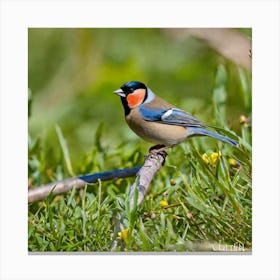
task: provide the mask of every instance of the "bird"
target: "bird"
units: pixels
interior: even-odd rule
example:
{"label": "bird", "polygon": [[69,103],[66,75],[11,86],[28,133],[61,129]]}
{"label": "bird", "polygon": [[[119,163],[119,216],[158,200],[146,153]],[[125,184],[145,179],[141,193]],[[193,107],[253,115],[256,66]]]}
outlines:
{"label": "bird", "polygon": [[158,151],[164,150],[172,147],[180,143],[193,136],[205,136],[212,137],[236,147],[238,146],[238,142],[226,136],[220,134],[209,129],[210,126],[205,124],[189,113],[173,106],[163,99],[159,97],[149,88],[144,83],[137,81],[130,81],[125,83],[118,89],[114,93],[121,97],[120,98],[124,109],[125,119],[128,125],[138,136],[146,141],[157,144],[156,146],[161,148]]}

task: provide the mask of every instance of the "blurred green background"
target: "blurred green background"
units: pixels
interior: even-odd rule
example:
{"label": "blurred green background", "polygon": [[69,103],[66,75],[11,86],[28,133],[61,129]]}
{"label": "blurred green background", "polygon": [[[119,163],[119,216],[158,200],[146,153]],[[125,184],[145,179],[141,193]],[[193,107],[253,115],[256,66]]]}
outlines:
{"label": "blurred green background", "polygon": [[[221,101],[226,103],[226,113],[228,125],[240,135],[239,115],[244,115],[248,117],[251,111],[251,100],[244,98],[244,88],[242,84],[242,79],[250,79],[250,73],[242,69],[210,47],[206,42],[191,35],[187,35],[182,31],[182,36],[171,37],[168,29],[148,28],[144,29],[124,28],[112,28],[108,29],[100,28],[65,29],[53,28],[30,28],[28,32],[28,83],[30,95],[29,118],[29,134],[32,139],[40,139],[48,160],[46,167],[50,167],[61,158],[61,150],[55,129],[55,124],[59,125],[68,144],[73,168],[82,161],[85,155],[92,147],[97,127],[103,122],[104,128],[102,136],[103,145],[107,145],[111,149],[125,141],[129,141],[133,144],[141,140],[126,126],[123,110],[119,98],[112,92],[129,80],[138,80],[144,82],[157,94],[176,106],[189,112],[208,124],[217,125],[212,121],[213,111],[212,98],[217,70],[222,64],[225,70],[226,80],[226,99]],[[251,29],[239,29],[235,31],[251,41]],[[147,150],[151,144],[143,143],[143,149]]]}

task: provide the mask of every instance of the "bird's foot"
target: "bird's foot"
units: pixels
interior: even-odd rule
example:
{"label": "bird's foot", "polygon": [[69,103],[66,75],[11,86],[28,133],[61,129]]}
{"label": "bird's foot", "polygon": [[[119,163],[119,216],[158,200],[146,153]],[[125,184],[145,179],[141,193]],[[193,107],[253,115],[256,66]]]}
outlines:
{"label": "bird's foot", "polygon": [[165,163],[165,160],[167,155],[168,155],[166,151],[165,150],[171,147],[167,146],[161,145],[154,145],[156,146],[152,146],[149,150],[149,153],[146,158],[151,157],[149,158],[154,158],[159,159],[161,157],[163,158],[162,167]]}
{"label": "bird's foot", "polygon": [[152,155],[161,154],[165,156],[167,155],[167,154],[166,150],[170,148],[171,148],[171,146],[167,146],[160,144],[153,146],[149,149],[149,154],[154,154]]}

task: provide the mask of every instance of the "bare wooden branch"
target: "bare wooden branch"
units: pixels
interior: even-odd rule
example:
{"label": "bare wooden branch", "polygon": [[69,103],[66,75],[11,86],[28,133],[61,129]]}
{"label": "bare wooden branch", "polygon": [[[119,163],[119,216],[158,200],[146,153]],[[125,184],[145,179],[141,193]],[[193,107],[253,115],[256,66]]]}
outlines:
{"label": "bare wooden branch", "polygon": [[28,192],[28,202],[32,202],[36,201],[41,200],[48,196],[51,192],[55,195],[64,193],[74,188],[80,189],[86,185],[86,184],[95,183],[99,180],[103,181],[110,180],[118,178],[122,178],[131,177],[135,176],[140,169],[140,167],[133,168],[121,169],[104,172],[87,175],[77,177],[68,179],[61,181],[51,183],[30,189]]}
{"label": "bare wooden branch", "polygon": [[135,205],[134,204],[135,191],[137,190],[138,193],[137,198],[137,206],[141,204],[145,196],[149,189],[151,181],[155,175],[162,167],[164,165],[167,154],[166,152],[160,152],[158,153],[150,153],[146,158],[144,164],[141,168],[137,174],[136,180],[135,181],[131,188],[129,197],[130,203],[130,209],[133,209]]}
{"label": "bare wooden branch", "polygon": [[[131,211],[141,204],[150,187],[150,184],[155,175],[164,165],[167,154],[165,151],[158,151],[157,146],[150,148],[150,154],[146,158],[144,164],[139,171],[136,178],[134,183],[131,188],[129,196],[129,200],[130,210]],[[120,240],[118,238],[118,232],[119,232],[125,229],[124,224],[125,212],[119,218],[119,220],[115,228],[113,240],[111,246],[111,251],[114,251],[119,244],[120,244]],[[135,206],[135,196],[136,194],[137,202]]]}

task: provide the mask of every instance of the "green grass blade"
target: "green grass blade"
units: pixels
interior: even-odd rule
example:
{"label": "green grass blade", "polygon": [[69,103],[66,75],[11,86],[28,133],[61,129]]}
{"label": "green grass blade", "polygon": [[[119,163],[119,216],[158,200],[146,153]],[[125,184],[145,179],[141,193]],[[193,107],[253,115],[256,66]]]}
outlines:
{"label": "green grass blade", "polygon": [[66,164],[67,169],[70,175],[74,177],[75,175],[73,171],[73,170],[72,166],[69,152],[68,148],[67,143],[63,135],[61,128],[57,125],[56,124],[55,128],[59,141],[63,154],[64,159]]}

